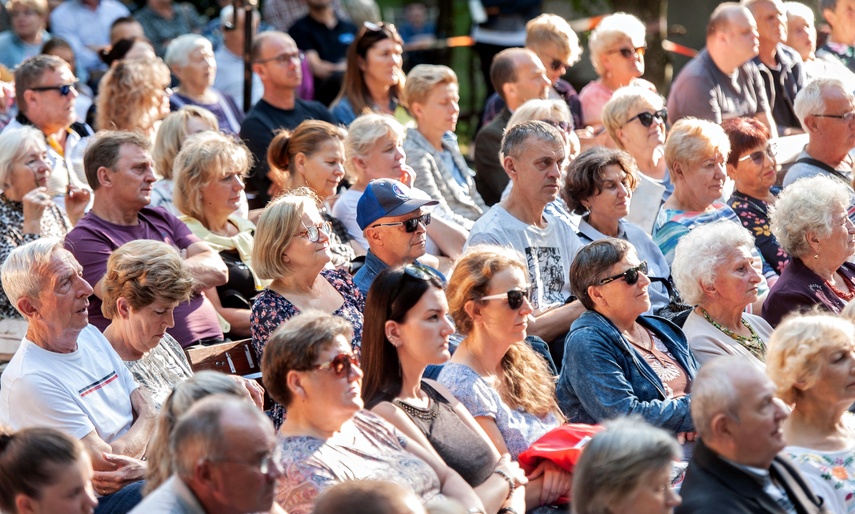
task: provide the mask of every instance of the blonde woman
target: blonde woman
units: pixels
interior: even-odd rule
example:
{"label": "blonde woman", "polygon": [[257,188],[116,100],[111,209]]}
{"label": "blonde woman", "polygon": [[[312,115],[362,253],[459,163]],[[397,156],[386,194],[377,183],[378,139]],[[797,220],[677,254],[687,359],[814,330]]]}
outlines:
{"label": "blonde woman", "polygon": [[153,141],[161,120],[169,113],[169,99],[171,94],[169,69],[159,58],[154,60],[145,60],[137,59],[117,61],[107,72],[101,80],[96,105],[97,109],[96,122],[97,130],[117,130],[137,132],[141,133]]}

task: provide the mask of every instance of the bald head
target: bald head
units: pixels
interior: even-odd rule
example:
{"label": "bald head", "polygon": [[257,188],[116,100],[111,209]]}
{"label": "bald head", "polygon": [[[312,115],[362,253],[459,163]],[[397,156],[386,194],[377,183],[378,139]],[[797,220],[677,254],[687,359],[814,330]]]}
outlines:
{"label": "bald head", "polygon": [[548,89],[551,84],[547,76],[541,60],[534,52],[525,48],[509,48],[497,54],[494,58],[490,71],[491,81],[495,89],[512,111],[530,99],[545,99],[548,93]]}
{"label": "bald head", "polygon": [[278,31],[266,31],[257,35],[253,41],[251,52],[251,58],[253,62],[255,62],[263,58],[264,51],[267,45],[277,43],[296,47],[296,44],[289,34]]}

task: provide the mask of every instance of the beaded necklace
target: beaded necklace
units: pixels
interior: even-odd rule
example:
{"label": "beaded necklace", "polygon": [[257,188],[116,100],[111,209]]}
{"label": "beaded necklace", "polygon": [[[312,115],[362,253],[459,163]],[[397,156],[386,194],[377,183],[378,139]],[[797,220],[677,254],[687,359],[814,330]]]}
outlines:
{"label": "beaded necklace", "polygon": [[713,320],[707,311],[703,307],[698,307],[705,319],[718,330],[736,341],[762,362],[765,362],[765,357],[766,347],[760,337],[745,319],[741,317],[741,322],[744,327],[748,329],[751,335],[748,337],[737,334]]}
{"label": "beaded necklace", "polygon": [[852,300],[855,296],[855,292],[853,292],[853,284],[849,280],[849,279],[841,274],[843,281],[847,286],[850,292],[845,293],[836,287],[829,281],[825,279],[825,284],[840,298],[848,302]]}

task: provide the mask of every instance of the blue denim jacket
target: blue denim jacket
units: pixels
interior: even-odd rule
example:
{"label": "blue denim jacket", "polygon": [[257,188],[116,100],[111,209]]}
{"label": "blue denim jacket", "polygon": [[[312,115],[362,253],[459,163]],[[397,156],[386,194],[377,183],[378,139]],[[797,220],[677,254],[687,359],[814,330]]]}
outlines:
{"label": "blue denim jacket", "polygon": [[[637,414],[654,426],[675,432],[695,431],[690,413],[690,396],[667,400],[664,385],[653,370],[607,318],[594,311],[587,311],[575,321],[565,341],[565,353],[556,391],[559,405],[570,422],[594,424],[623,415]],[[666,320],[651,316],[640,316],[636,321],[652,332],[663,342],[692,381],[699,366],[688,347],[686,337],[677,326]]]}

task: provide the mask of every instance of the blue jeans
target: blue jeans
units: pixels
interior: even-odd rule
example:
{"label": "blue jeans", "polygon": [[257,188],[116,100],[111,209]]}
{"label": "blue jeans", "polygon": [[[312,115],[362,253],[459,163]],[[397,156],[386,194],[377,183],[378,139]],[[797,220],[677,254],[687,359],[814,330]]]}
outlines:
{"label": "blue jeans", "polygon": [[118,491],[112,494],[100,497],[98,506],[95,509],[95,514],[125,514],[132,510],[142,499],[142,490],[144,486],[144,481],[140,480],[129,484]]}

